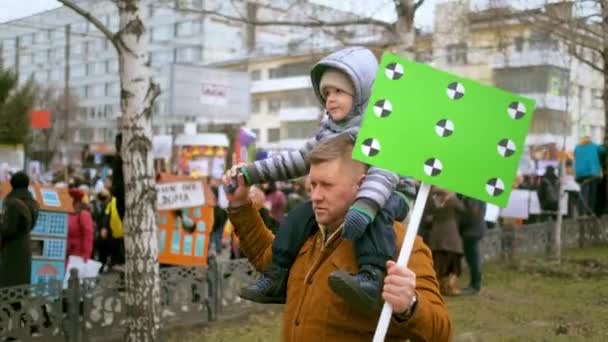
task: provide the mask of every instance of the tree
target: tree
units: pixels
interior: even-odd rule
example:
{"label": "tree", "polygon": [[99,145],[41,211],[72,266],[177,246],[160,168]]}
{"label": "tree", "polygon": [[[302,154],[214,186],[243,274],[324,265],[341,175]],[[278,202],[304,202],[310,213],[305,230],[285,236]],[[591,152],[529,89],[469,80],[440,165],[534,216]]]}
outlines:
{"label": "tree", "polygon": [[[349,39],[344,37],[357,37],[353,33],[354,27],[374,27],[382,30],[386,39],[385,45],[400,54],[412,54],[414,50],[415,35],[414,24],[415,12],[424,4],[425,0],[392,0],[396,15],[396,21],[390,23],[372,18],[374,14],[373,10],[370,15],[366,17],[351,15],[342,15],[338,18],[331,15],[324,15],[317,10],[318,6],[302,6],[308,1],[302,0],[296,0],[284,1],[278,4],[273,3],[272,7],[278,9],[286,19],[276,19],[276,11],[268,12],[266,16],[259,14],[257,10],[248,8],[244,13],[240,11],[234,1],[224,1],[218,8],[209,8],[197,9],[182,5],[183,1],[175,1],[176,7],[171,7],[183,12],[217,17],[221,19],[239,22],[243,23],[252,28],[256,27],[275,26],[303,28],[315,28],[345,44],[349,44]],[[387,2],[383,2],[380,7],[385,6]]]}
{"label": "tree", "polygon": [[58,89],[50,87],[40,91],[36,103],[36,107],[48,110],[51,114],[51,127],[48,129],[43,129],[34,134],[32,150],[42,152],[39,156],[40,162],[42,162],[47,170],[50,164],[61,149],[61,145],[66,143],[66,102],[69,107],[69,113],[73,113],[69,120],[67,129],[74,130],[80,127],[80,118],[75,114],[79,112],[79,104],[78,99],[71,94],[66,100],[66,94],[57,90]]}
{"label": "tree", "polygon": [[123,168],[126,193],[126,211],[124,219],[126,262],[125,268],[127,329],[125,340],[136,342],[157,341],[159,337],[160,319],[160,295],[156,211],[156,196],[154,170],[152,151],[152,129],[151,120],[153,103],[160,93],[160,87],[152,82],[148,60],[148,50],[143,11],[144,1],[138,0],[114,0],[119,12],[119,27],[117,32],[112,32],[99,20],[73,0],[57,0],[91,23],[111,42],[118,54],[121,93],[120,100],[121,111],[120,128],[123,144],[120,152],[124,161]]}
{"label": "tree", "polygon": [[4,70],[0,69],[0,144],[9,144],[14,145],[23,144],[26,149],[31,139],[30,119],[29,115],[33,108],[37,90],[35,83],[31,78],[23,85],[19,87],[18,75],[10,70]]}
{"label": "tree", "polygon": [[[541,30],[559,38],[567,47],[568,54],[589,68],[590,73],[596,72],[600,74],[603,82],[602,97],[604,116],[604,146],[608,148],[608,2],[601,0],[586,0],[574,2],[569,0],[564,0],[551,3],[547,2],[544,6],[545,10],[537,12],[526,21]],[[552,256],[559,260],[561,253],[561,216],[559,214],[555,229],[555,237]],[[599,190],[608,193],[608,188]],[[564,168],[562,160],[560,174]],[[565,139],[562,154],[565,153]],[[608,165],[608,154],[605,159]]]}
{"label": "tree", "polygon": [[[601,73],[603,80],[602,99],[603,103],[605,122],[608,122],[608,3],[602,0],[586,0],[574,2],[570,0],[562,0],[557,2],[545,3],[545,11],[538,11],[533,15],[524,20],[539,29],[559,38],[567,47],[569,54],[588,67],[591,71]],[[605,124],[604,145],[608,147],[608,125]]]}

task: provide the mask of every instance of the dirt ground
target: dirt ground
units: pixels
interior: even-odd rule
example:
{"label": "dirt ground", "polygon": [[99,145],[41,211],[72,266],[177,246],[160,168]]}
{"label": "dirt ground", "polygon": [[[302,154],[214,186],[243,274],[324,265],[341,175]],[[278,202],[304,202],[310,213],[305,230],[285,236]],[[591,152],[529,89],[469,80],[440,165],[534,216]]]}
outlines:
{"label": "dirt ground", "polygon": [[[603,247],[566,251],[560,265],[539,257],[520,260],[516,265],[492,264],[484,266],[483,289],[479,296],[447,298],[448,307],[454,321],[456,341],[608,341],[608,246]],[[216,323],[207,327],[184,329],[170,334],[168,340],[176,342],[223,341],[237,342],[278,341],[280,329],[280,307],[275,306],[264,312],[255,313],[238,320]],[[461,281],[464,286],[467,280],[465,275]]]}

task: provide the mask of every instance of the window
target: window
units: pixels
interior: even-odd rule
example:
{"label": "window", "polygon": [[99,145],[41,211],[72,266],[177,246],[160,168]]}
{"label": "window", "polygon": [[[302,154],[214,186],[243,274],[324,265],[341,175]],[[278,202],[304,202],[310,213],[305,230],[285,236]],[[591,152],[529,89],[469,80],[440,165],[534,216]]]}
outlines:
{"label": "window", "polygon": [[27,45],[31,45],[33,42],[33,34],[27,34],[20,37],[20,42],[21,46]]}
{"label": "window", "polygon": [[458,44],[451,44],[447,46],[447,62],[451,64],[467,64],[467,47],[466,43],[462,43]]}
{"label": "window", "polygon": [[72,44],[71,48],[70,53],[72,56],[80,57],[84,52],[84,48],[83,44]]}
{"label": "window", "polygon": [[255,137],[256,141],[260,141],[261,136],[260,135],[260,129],[252,129],[251,131],[255,134],[256,138]]}
{"label": "window", "polygon": [[48,80],[46,79],[47,73],[44,71],[34,72],[34,80],[39,83],[44,83]]}
{"label": "window", "polygon": [[78,87],[73,89],[72,89],[74,93],[79,98],[84,98],[85,96],[84,90],[85,91],[84,87]]}
{"label": "window", "polygon": [[56,47],[51,50],[51,59],[56,60],[64,59],[65,57],[65,48],[63,47]]}
{"label": "window", "polygon": [[259,70],[254,70],[250,72],[250,76],[252,81],[256,81],[261,79],[261,71]]}
{"label": "window", "polygon": [[119,24],[119,17],[118,13],[112,13],[114,14],[110,15],[109,24],[109,29],[114,32],[118,30]]}
{"label": "window", "polygon": [[104,61],[100,62],[96,62],[94,65],[94,71],[96,75],[105,75],[107,72],[107,63]]}
{"label": "window", "polygon": [[532,32],[529,39],[530,41],[530,50],[557,50],[559,44],[556,39],[551,37],[550,33],[546,32]]}
{"label": "window", "polygon": [[197,62],[201,61],[201,52],[202,52],[200,47],[189,47],[187,48],[183,48],[177,49],[176,57],[176,61],[182,63]]}
{"label": "window", "polygon": [[269,142],[276,142],[280,140],[280,128],[271,128],[267,130],[268,143]]}
{"label": "window", "polygon": [[34,37],[34,43],[44,43],[48,41],[50,31],[48,30],[42,30],[38,32],[37,32]]}
{"label": "window", "polygon": [[268,99],[268,112],[271,114],[277,114],[281,107],[281,98],[277,96],[275,96]]}
{"label": "window", "polygon": [[112,116],[113,114],[113,106],[111,105],[105,105],[104,108],[104,118],[107,118]]}
{"label": "window", "polygon": [[44,51],[39,51],[34,54],[34,63],[41,64],[47,62],[47,58],[48,56],[46,50],[42,50]]}
{"label": "window", "polygon": [[85,21],[79,21],[73,24],[72,25],[72,31],[78,33],[86,33],[87,29],[87,22]]}
{"label": "window", "polygon": [[286,64],[276,68],[271,68],[269,71],[269,78],[272,79],[289,77],[298,76],[308,75],[311,67],[311,63],[305,62],[297,63]]}
{"label": "window", "polygon": [[32,63],[33,59],[33,58],[32,54],[24,54],[20,56],[19,57],[19,61],[20,65],[28,65]]}
{"label": "window", "polygon": [[315,96],[312,91],[306,90],[295,90],[293,91],[287,91],[282,94],[281,99],[282,99],[281,104],[282,107],[295,108],[307,107],[311,107],[318,106],[318,102]]}
{"label": "window", "polygon": [[109,83],[106,83],[105,86],[105,96],[114,97],[120,96],[119,95],[120,91],[119,83],[117,82],[113,82]]}
{"label": "window", "polygon": [[514,39],[514,43],[515,51],[517,52],[521,52],[523,51],[524,43],[524,38],[520,36],[515,38]]}
{"label": "window", "polygon": [[155,27],[153,32],[152,33],[152,40],[155,41],[165,41],[169,40],[174,37],[173,36],[173,26],[171,25],[166,25],[162,26],[159,26]]}
{"label": "window", "polygon": [[287,139],[304,139],[309,137],[313,135],[316,131],[319,125],[317,121],[308,121],[304,122],[286,122],[287,130]]}
{"label": "window", "polygon": [[515,68],[511,68],[507,70],[495,70],[495,83],[498,87],[518,93],[531,94],[550,94],[558,96],[566,96],[566,86],[568,82],[568,71],[556,67],[544,66],[534,66],[536,67]]}
{"label": "window", "polygon": [[175,26],[175,35],[179,37],[180,36],[189,36],[197,34],[200,32],[200,23],[196,21],[187,21],[185,22],[176,23]]}
{"label": "window", "polygon": [[76,78],[82,77],[86,75],[86,67],[84,64],[81,64],[73,66],[70,69],[70,73],[71,77]]}
{"label": "window", "polygon": [[254,98],[251,103],[251,112],[254,113],[259,113],[261,108],[261,103],[260,99]]}
{"label": "window", "polygon": [[56,81],[63,80],[63,74],[62,69],[54,68],[51,70],[50,79],[52,81]]}
{"label": "window", "polygon": [[419,51],[421,52],[417,52],[415,56],[416,61],[424,63],[428,63],[432,62],[433,58],[433,52],[431,51]]}
{"label": "window", "polygon": [[596,108],[601,108],[603,107],[602,90],[603,89],[592,89],[592,106]]}
{"label": "window", "polygon": [[151,64],[156,66],[168,64],[173,62],[174,56],[174,54],[172,50],[167,50],[169,51],[157,51],[152,53],[150,57],[150,62]]}
{"label": "window", "polygon": [[65,39],[65,33],[64,29],[57,29],[53,31],[52,32],[52,40],[53,40],[58,43],[61,41],[62,43]]}
{"label": "window", "polygon": [[118,73],[119,66],[118,64],[118,60],[116,59],[112,59],[114,60],[109,60],[107,61],[108,65],[108,72],[113,73]]}

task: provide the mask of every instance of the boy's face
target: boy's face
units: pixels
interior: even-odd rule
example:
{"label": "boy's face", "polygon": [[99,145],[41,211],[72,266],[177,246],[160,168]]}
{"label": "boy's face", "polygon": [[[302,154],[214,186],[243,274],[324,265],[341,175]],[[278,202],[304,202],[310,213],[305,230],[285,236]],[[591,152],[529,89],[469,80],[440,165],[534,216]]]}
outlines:
{"label": "boy's face", "polygon": [[323,96],[325,99],[325,109],[329,114],[334,121],[339,122],[345,119],[348,114],[352,109],[353,105],[353,96],[342,90],[338,88],[332,86],[328,86],[323,89]]}

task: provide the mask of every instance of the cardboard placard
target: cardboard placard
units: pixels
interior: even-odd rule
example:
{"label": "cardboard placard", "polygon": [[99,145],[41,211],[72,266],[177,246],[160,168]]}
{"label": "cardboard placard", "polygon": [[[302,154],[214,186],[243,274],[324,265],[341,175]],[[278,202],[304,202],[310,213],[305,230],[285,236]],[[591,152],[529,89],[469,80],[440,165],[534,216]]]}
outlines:
{"label": "cardboard placard", "polygon": [[159,183],[156,187],[157,191],[157,210],[164,210],[179,209],[186,208],[199,207],[205,205],[205,194],[202,182],[198,181],[178,181],[176,182]]}

